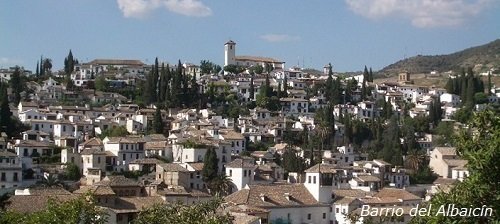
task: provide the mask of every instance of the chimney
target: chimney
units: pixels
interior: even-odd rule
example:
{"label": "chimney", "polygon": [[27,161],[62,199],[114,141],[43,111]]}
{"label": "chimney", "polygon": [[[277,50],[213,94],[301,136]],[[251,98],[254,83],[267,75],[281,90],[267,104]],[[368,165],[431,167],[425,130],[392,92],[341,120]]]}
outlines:
{"label": "chimney", "polygon": [[285,198],[289,201],[291,200],[291,194],[289,193],[284,193]]}
{"label": "chimney", "polygon": [[261,200],[264,202],[266,201],[266,197],[262,192],[260,195]]}

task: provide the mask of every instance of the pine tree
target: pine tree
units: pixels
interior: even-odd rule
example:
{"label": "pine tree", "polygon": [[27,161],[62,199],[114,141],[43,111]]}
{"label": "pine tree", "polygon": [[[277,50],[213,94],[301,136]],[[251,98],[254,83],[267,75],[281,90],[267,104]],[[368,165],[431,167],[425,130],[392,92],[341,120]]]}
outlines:
{"label": "pine tree", "polygon": [[164,130],[164,124],[162,120],[161,111],[160,107],[158,106],[157,105],[156,110],[154,116],[153,125],[153,129],[156,134],[162,134]]}

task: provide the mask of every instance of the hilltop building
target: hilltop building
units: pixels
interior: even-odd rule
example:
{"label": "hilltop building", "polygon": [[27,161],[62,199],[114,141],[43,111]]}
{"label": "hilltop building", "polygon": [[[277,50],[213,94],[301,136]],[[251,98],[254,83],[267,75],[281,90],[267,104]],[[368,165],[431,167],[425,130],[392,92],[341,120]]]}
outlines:
{"label": "hilltop building", "polygon": [[236,43],[230,39],[229,41],[225,43],[224,48],[225,58],[224,62],[224,66],[231,65],[245,66],[247,67],[259,65],[265,67],[266,63],[272,65],[274,69],[283,69],[285,62],[272,58],[267,57],[251,56],[236,56]]}

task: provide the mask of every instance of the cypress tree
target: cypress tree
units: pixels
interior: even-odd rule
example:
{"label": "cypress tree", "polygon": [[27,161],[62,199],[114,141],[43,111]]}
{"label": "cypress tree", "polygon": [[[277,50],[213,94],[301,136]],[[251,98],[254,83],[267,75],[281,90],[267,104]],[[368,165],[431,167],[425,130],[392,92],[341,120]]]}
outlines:
{"label": "cypress tree", "polygon": [[252,73],[250,80],[249,89],[249,95],[250,101],[253,101],[255,98],[255,92],[254,81],[254,77]]}
{"label": "cypress tree", "polygon": [[18,105],[21,100],[21,96],[20,94],[23,89],[22,83],[20,75],[20,71],[18,66],[16,66],[11,78],[10,83],[11,81],[11,87],[14,93],[14,105]]}
{"label": "cypress tree", "polygon": [[468,106],[473,106],[474,104],[474,95],[476,91],[475,90],[475,85],[473,77],[469,77],[467,83],[466,100],[466,104],[470,105]]}
{"label": "cypress tree", "polygon": [[373,82],[373,74],[372,69],[370,66],[369,73],[369,81],[368,79],[369,82]]}
{"label": "cypress tree", "polygon": [[40,76],[44,76],[45,74],[45,67],[43,61],[43,56],[41,56],[40,59]]}
{"label": "cypress tree", "polygon": [[363,80],[365,80],[369,81],[369,73],[366,65],[365,64],[363,75]]}
{"label": "cypress tree", "polygon": [[36,69],[36,76],[39,77],[40,76],[39,69],[39,62],[37,62]]}
{"label": "cypress tree", "polygon": [[203,181],[207,183],[209,183],[218,176],[218,161],[216,153],[214,148],[209,148],[206,153],[204,157],[204,165],[202,171]]}
{"label": "cypress tree", "polygon": [[284,97],[288,96],[288,92],[287,94],[288,88],[287,77],[288,76],[284,75],[283,86],[284,84],[283,89],[283,96],[286,96]]}
{"label": "cypress tree", "polygon": [[71,74],[74,70],[74,66],[75,62],[71,49],[70,50],[67,58],[68,62],[68,73]]}
{"label": "cypress tree", "polygon": [[164,130],[164,126],[161,115],[161,111],[159,106],[157,106],[156,109],[154,116],[153,125],[153,129],[156,134],[162,134]]}
{"label": "cypress tree", "polygon": [[7,90],[7,85],[1,82],[0,83],[0,132],[11,133],[10,127],[12,114],[9,105]]}
{"label": "cypress tree", "polygon": [[491,91],[493,87],[491,77],[491,71],[489,71],[488,74],[488,88],[487,92],[488,94],[486,95],[490,95],[492,94]]}
{"label": "cypress tree", "polygon": [[448,79],[445,87],[447,92],[453,94],[455,93],[455,91],[453,83],[453,79],[449,78]]}
{"label": "cypress tree", "polygon": [[281,81],[278,85],[277,94],[278,99],[280,99],[282,97],[281,90],[281,85],[282,87],[281,83]]}

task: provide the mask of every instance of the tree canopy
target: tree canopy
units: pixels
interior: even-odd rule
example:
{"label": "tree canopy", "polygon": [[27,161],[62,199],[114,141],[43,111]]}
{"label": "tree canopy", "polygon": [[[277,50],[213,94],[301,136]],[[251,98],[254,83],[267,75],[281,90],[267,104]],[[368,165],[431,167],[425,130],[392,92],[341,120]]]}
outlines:
{"label": "tree canopy", "polygon": [[499,164],[500,158],[500,117],[492,111],[488,110],[474,115],[470,123],[468,129],[463,129],[456,139],[457,145],[457,153],[464,159],[468,161],[467,168],[470,175],[462,182],[460,182],[448,192],[440,192],[432,197],[430,204],[432,204],[432,214],[436,214],[437,210],[440,206],[445,205],[453,204],[457,207],[472,208],[492,208],[493,213],[492,216],[473,216],[465,217],[436,215],[415,217],[411,223],[496,223],[500,222],[500,217],[498,212],[500,211],[500,189],[498,188],[500,177],[500,168]]}
{"label": "tree canopy", "polygon": [[172,223],[173,224],[227,224],[232,223],[233,217],[226,213],[218,212],[223,200],[222,198],[217,198],[210,201],[190,205],[186,205],[178,203],[162,204],[158,204],[141,211],[133,222],[135,224],[165,223],[166,224]]}
{"label": "tree canopy", "polygon": [[0,212],[0,223],[15,223],[30,224],[47,223],[51,224],[64,223],[88,223],[101,224],[107,223],[107,213],[93,202],[92,197],[87,197],[85,194],[79,197],[68,201],[60,201],[50,198],[46,209],[41,211],[36,212],[29,214],[23,214],[9,211],[5,212]]}

